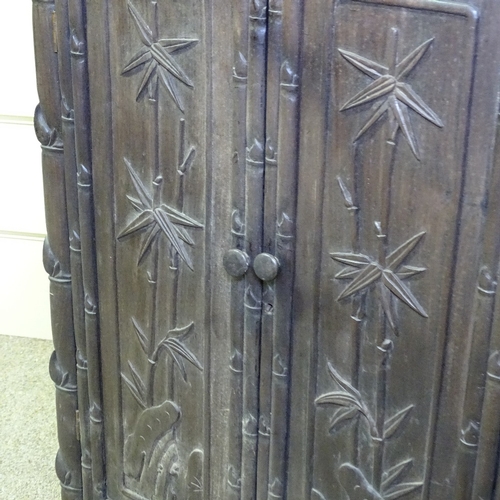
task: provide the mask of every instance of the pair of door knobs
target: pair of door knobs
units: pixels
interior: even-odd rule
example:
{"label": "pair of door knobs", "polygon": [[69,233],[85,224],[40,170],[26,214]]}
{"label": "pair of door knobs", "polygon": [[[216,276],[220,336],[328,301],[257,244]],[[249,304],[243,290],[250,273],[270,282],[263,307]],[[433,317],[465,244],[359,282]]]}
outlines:
{"label": "pair of door knobs", "polygon": [[[251,259],[247,253],[238,249],[231,249],[226,252],[223,258],[223,264],[225,269],[228,274],[234,277],[241,277],[245,275],[249,268]],[[275,279],[279,271],[279,260],[274,256],[267,253],[261,253],[256,256],[253,262],[253,269],[256,275],[263,281],[271,281]]]}

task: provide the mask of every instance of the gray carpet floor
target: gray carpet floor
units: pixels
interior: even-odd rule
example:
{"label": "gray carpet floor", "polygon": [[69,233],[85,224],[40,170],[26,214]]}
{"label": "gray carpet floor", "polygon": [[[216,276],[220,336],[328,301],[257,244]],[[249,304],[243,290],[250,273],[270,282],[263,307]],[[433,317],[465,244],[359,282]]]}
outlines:
{"label": "gray carpet floor", "polygon": [[60,498],[58,481],[54,469],[54,461],[57,448],[54,388],[48,374],[48,360],[53,349],[51,341],[12,337],[0,335],[0,500],[56,500]]}

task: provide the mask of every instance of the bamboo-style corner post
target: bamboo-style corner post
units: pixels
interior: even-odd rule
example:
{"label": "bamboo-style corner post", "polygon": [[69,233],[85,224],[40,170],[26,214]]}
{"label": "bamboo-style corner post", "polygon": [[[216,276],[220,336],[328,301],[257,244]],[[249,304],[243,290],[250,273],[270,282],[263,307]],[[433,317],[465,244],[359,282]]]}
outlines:
{"label": "bamboo-style corner post", "polygon": [[71,203],[76,204],[79,218],[79,248],[81,263],[81,283],[80,289],[83,293],[83,302],[78,304],[78,309],[84,308],[84,341],[79,347],[79,352],[86,355],[84,361],[88,375],[85,388],[78,388],[89,392],[85,395],[88,405],[79,412],[86,432],[82,434],[82,444],[84,436],[86,446],[83,465],[87,474],[91,473],[91,480],[86,484],[85,497],[97,500],[105,498],[104,431],[103,427],[100,358],[100,333],[97,309],[98,300],[97,287],[97,267],[95,249],[95,231],[93,199],[91,145],[90,136],[91,124],[88,68],[87,63],[86,10],[85,2],[81,0],[69,0],[68,5],[69,43],[71,67],[71,77],[74,102],[75,156],[78,171],[73,173],[71,196]]}
{"label": "bamboo-style corner post", "polygon": [[35,130],[42,147],[42,163],[45,193],[45,200],[47,227],[47,237],[44,247],[44,264],[50,280],[51,308],[53,338],[55,350],[50,361],[50,374],[56,386],[56,396],[59,448],[56,460],[56,471],[61,483],[61,500],[82,500],[81,452],[77,432],[77,378],[76,353],[73,320],[69,241],[65,186],[65,165],[62,139],[61,106],[61,98],[58,65],[57,27],[54,1],[35,0],[33,4],[33,20],[38,89],[40,103],[35,112]]}

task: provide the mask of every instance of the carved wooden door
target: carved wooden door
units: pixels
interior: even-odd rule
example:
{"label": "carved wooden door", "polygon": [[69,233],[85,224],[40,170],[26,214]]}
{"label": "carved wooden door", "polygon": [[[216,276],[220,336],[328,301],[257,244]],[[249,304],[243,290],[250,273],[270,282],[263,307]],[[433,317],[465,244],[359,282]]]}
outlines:
{"label": "carved wooden door", "polygon": [[51,281],[55,351],[50,368],[57,390],[60,449],[56,463],[64,499],[266,499],[358,500],[498,498],[496,462],[499,442],[499,315],[494,303],[500,247],[497,223],[500,177],[497,131],[500,3],[490,0],[443,2],[435,0],[213,0],[208,2],[168,0],[35,0],[34,13],[40,99],[35,122],[43,150],[48,228],[45,262]]}

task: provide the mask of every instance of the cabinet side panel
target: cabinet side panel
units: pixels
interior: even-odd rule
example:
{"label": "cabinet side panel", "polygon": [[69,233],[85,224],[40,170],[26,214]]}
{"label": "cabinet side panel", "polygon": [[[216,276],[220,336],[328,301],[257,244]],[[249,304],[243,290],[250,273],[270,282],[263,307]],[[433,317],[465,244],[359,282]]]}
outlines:
{"label": "cabinet side panel", "polygon": [[61,483],[61,496],[63,500],[80,500],[82,496],[81,452],[77,434],[77,378],[76,355],[72,308],[72,290],[66,195],[65,184],[65,167],[68,156],[65,157],[62,136],[61,109],[61,99],[58,60],[58,35],[56,21],[56,10],[54,2],[41,2],[35,1],[33,5],[34,34],[38,89],[40,103],[35,112],[35,129],[42,148],[42,159],[47,227],[47,237],[44,247],[44,264],[50,280],[52,331],[55,350],[50,361],[50,375],[56,386],[56,394],[58,434],[60,448],[56,459],[56,471]]}

